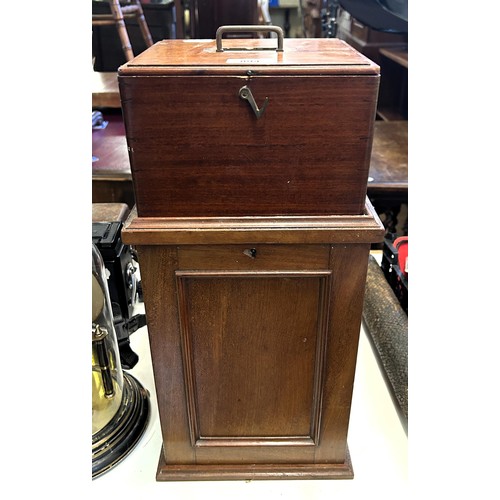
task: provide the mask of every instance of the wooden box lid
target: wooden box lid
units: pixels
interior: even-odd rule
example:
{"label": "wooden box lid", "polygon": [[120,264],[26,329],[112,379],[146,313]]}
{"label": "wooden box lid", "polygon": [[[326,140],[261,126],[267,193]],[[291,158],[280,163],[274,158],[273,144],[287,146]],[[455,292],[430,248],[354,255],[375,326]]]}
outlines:
{"label": "wooden box lid", "polygon": [[223,52],[217,52],[216,40],[165,40],[158,42],[118,69],[119,76],[156,74],[175,75],[232,74],[247,74],[250,69],[261,75],[269,74],[354,75],[379,75],[379,66],[340,39],[283,39],[283,51],[277,51],[277,38],[247,39],[230,38],[223,40]]}

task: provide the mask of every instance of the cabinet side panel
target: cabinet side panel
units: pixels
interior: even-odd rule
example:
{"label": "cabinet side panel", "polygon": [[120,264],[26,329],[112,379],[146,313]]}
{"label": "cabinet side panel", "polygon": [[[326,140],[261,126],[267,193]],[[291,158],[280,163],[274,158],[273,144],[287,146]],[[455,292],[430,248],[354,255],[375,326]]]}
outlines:
{"label": "cabinet side panel", "polygon": [[181,351],[174,270],[177,266],[177,251],[175,247],[155,246],[137,246],[139,257],[141,276],[155,382],[164,448],[163,452],[166,463],[194,463],[194,452],[190,444],[184,385],[184,378]]}
{"label": "cabinet side panel", "polygon": [[341,463],[345,461],[347,450],[347,437],[359,337],[369,252],[370,246],[366,244],[354,245],[332,245],[331,250],[331,267],[333,275],[332,286],[332,302],[330,308],[330,323],[326,354],[326,367],[321,428],[321,441],[315,455],[315,463]]}

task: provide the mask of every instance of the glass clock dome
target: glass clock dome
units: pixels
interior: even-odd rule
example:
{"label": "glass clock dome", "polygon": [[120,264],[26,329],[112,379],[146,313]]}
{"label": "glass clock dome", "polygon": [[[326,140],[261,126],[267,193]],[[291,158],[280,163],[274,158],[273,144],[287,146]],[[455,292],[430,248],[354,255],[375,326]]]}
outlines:
{"label": "glass clock dome", "polygon": [[96,245],[92,242],[92,477],[94,478],[106,472],[116,465],[130,453],[143,434],[148,423],[150,410],[148,391],[131,375],[123,370],[120,363],[119,349],[114,326],[114,321],[107,282],[106,271],[102,257]]}

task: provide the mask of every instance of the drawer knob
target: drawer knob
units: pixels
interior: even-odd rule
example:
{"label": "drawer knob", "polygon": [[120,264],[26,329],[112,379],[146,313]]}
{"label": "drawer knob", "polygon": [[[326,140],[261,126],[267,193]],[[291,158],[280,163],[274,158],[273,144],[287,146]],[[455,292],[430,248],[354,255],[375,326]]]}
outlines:
{"label": "drawer knob", "polygon": [[257,255],[257,249],[254,248],[244,249],[243,253],[251,258],[255,259]]}

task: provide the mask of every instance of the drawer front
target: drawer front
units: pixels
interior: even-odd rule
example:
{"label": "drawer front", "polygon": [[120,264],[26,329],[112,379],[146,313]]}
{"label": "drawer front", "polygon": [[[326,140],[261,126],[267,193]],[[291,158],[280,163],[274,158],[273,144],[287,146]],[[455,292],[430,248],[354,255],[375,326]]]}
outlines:
{"label": "drawer front", "polygon": [[[360,214],[364,208],[379,76],[265,76],[257,77],[215,76],[185,77],[179,76],[121,77],[120,86],[138,214],[145,217],[166,216],[178,217],[215,216]],[[268,102],[262,115],[258,119],[249,101],[240,97],[239,92],[244,85],[249,88],[259,110]]]}
{"label": "drawer front", "polygon": [[197,246],[183,246],[178,248],[178,263],[179,269],[188,270],[192,269],[213,270],[286,270],[329,269],[329,245],[201,245]]}

